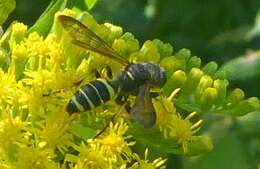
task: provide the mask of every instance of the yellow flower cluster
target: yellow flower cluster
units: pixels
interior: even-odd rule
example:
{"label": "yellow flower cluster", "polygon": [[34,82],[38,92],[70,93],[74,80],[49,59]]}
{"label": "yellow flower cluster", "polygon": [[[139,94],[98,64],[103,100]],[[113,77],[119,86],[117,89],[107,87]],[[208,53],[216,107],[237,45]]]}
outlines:
{"label": "yellow flower cluster", "polygon": [[100,138],[93,139],[89,139],[86,144],[84,143],[77,149],[80,153],[78,158],[74,155],[67,155],[67,161],[70,162],[76,161],[75,169],[102,169],[106,168],[135,169],[164,169],[166,160],[161,158],[156,159],[150,163],[147,156],[148,150],[145,151],[145,156],[143,160],[135,153],[131,151],[130,147],[136,143],[133,141],[127,142],[127,139],[130,139],[130,137],[124,137],[124,134],[127,132],[128,128],[127,124],[123,122],[123,119],[122,119],[114,125],[111,122],[108,128],[108,131],[103,134]]}
{"label": "yellow flower cluster", "polygon": [[199,129],[202,122],[202,120],[198,121],[194,124],[190,122],[190,119],[196,115],[196,111],[190,114],[185,118],[182,118],[181,116],[176,110],[173,103],[174,96],[178,93],[180,89],[175,89],[170,96],[166,98],[166,97],[161,96],[159,100],[154,100],[154,102],[158,118],[157,119],[157,124],[159,128],[159,129],[163,134],[163,135],[166,139],[169,138],[177,140],[177,143],[181,144],[183,149],[183,152],[186,153],[188,152],[187,146],[189,142],[192,142],[193,136]]}
{"label": "yellow flower cluster", "polygon": [[[52,31],[44,38],[38,32],[27,33],[27,27],[21,23],[13,24],[9,36],[3,36],[1,40],[0,57],[0,168],[31,169],[61,169],[65,168],[78,169],[112,169],[116,168],[125,169],[164,169],[166,160],[160,157],[152,161],[148,161],[148,149],[145,150],[144,159],[134,152],[132,147],[136,143],[134,137],[130,137],[129,133],[131,123],[129,119],[123,119],[116,117],[114,121],[106,120],[113,116],[119,107],[112,100],[105,109],[99,108],[80,116],[76,115],[69,116],[65,109],[66,104],[76,90],[82,85],[94,79],[93,69],[102,70],[107,65],[112,66],[113,72],[118,73],[121,68],[117,63],[108,61],[98,54],[84,50],[68,42],[69,35],[62,31],[61,26],[55,19]],[[86,24],[123,56],[134,62],[145,61],[159,62],[161,58],[171,56],[172,48],[169,44],[165,44],[158,40],[146,41],[140,50],[139,43],[130,32],[123,34],[122,28],[109,24],[100,25],[86,12],[82,17],[82,21]],[[196,113],[192,113],[184,118],[177,112],[172,100],[179,89],[169,96],[163,95],[153,100],[157,115],[157,121],[154,130],[158,129],[161,133],[157,136],[173,140],[172,144],[179,146],[179,150],[184,153],[190,152],[189,144],[193,142],[194,135],[200,127],[201,119],[194,124],[189,121]],[[94,136],[109,122],[109,126],[96,139]],[[72,10],[66,10],[62,13],[72,16],[76,15]],[[94,135],[89,134],[86,129],[92,129]],[[72,126],[80,126],[78,131]],[[4,47],[8,43],[8,49]]]}

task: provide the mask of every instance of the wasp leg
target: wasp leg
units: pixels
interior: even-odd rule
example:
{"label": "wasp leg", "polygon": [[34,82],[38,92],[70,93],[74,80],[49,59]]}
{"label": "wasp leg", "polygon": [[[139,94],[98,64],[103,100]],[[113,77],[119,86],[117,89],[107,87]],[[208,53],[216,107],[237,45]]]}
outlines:
{"label": "wasp leg", "polygon": [[102,70],[102,73],[101,73],[105,78],[112,79],[113,77],[113,75],[112,70],[110,66],[106,65]]}
{"label": "wasp leg", "polygon": [[103,133],[105,132],[105,131],[109,126],[110,122],[113,122],[115,119],[115,117],[122,113],[124,109],[125,105],[122,105],[117,113],[114,114],[104,127],[101,131],[96,134],[93,138],[94,139],[98,137]]}
{"label": "wasp leg", "polygon": [[118,95],[116,99],[115,98],[115,102],[119,105],[123,105],[125,102],[125,97],[122,95]]}
{"label": "wasp leg", "polygon": [[111,118],[104,128],[95,136],[92,138],[94,139],[101,135],[109,126],[109,123],[114,121],[115,117],[122,113],[124,109],[125,111],[126,109],[126,112],[130,114],[131,108],[130,103],[127,99],[127,96],[125,96],[119,95],[115,100],[115,102],[119,105],[121,105],[120,110],[111,117]]}
{"label": "wasp leg", "polygon": [[129,97],[124,95],[119,95],[115,100],[115,102],[119,105],[124,105],[125,109],[127,112],[128,113],[130,113],[131,108],[130,103],[127,98]]}
{"label": "wasp leg", "polygon": [[102,73],[105,77],[109,77],[107,78],[112,79],[113,77],[113,75],[112,70],[110,66],[106,65],[102,71],[101,70],[101,74],[97,69],[92,70],[92,71],[95,75],[96,78],[101,78],[102,77]]}
{"label": "wasp leg", "polygon": [[129,115],[131,112],[131,105],[129,101],[126,101],[125,108],[126,111]]}
{"label": "wasp leg", "polygon": [[92,70],[92,71],[94,74],[96,78],[101,78],[101,76],[100,72],[96,69]]}
{"label": "wasp leg", "polygon": [[44,97],[47,97],[58,93],[62,93],[61,92],[60,90],[55,90],[57,91],[50,91],[49,93],[45,93],[41,95]]}
{"label": "wasp leg", "polygon": [[110,66],[106,65],[105,70],[106,68],[106,74],[108,78],[112,79],[113,78],[113,74],[112,70]]}

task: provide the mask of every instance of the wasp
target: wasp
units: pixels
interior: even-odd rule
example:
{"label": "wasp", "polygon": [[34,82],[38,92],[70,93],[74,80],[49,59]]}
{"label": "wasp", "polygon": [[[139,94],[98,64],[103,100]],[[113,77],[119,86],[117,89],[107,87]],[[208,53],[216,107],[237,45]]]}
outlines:
{"label": "wasp", "polygon": [[67,112],[71,114],[73,113],[87,111],[92,109],[112,99],[120,100],[123,98],[127,98],[131,95],[136,97],[135,103],[130,110],[130,115],[143,126],[148,128],[153,126],[156,121],[156,114],[155,109],[152,103],[152,98],[157,96],[152,94],[151,88],[162,88],[167,80],[166,73],[163,68],[162,68],[156,64],[147,62],[141,63],[133,63],[121,56],[109,45],[84,24],[77,20],[71,17],[63,15],[57,16],[64,29],[68,32],[72,39],[71,43],[90,51],[98,53],[108,58],[121,64],[123,68],[116,77],[109,80],[102,78],[98,78],[95,80],[90,82],[79,89],[69,101],[66,107]]}

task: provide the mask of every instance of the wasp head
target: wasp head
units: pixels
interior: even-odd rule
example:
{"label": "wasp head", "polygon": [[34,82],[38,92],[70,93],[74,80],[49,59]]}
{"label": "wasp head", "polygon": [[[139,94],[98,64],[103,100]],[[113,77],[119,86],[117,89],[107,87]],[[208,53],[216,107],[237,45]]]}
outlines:
{"label": "wasp head", "polygon": [[150,75],[149,84],[150,84],[155,87],[162,88],[166,82],[167,79],[166,74],[163,68],[162,69],[159,65],[151,63],[145,63],[144,65],[146,69],[149,73]]}

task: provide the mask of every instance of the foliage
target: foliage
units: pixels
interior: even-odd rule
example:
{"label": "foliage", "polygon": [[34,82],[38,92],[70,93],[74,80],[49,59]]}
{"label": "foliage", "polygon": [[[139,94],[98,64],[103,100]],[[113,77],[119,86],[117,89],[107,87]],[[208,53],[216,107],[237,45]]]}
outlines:
{"label": "foliage", "polygon": [[15,0],[1,0],[0,3],[1,4],[0,9],[0,24],[2,25],[7,18],[9,14],[13,11],[16,5]]}
{"label": "foliage", "polygon": [[[124,32],[122,28],[109,23],[99,24],[88,12],[82,12],[77,9],[73,10],[65,9],[66,1],[57,0],[52,2],[36,23],[28,29],[26,25],[20,22],[12,24],[1,38],[0,63],[1,68],[0,75],[1,80],[0,101],[0,164],[1,168],[17,168],[21,169],[40,168],[118,168],[122,169],[127,168],[131,169],[140,168],[166,168],[166,161],[164,157],[168,154],[189,155],[199,155],[209,152],[214,148],[210,136],[200,134],[199,130],[203,125],[201,118],[206,115],[218,114],[223,116],[240,117],[239,124],[250,124],[250,118],[246,118],[260,110],[260,101],[257,97],[245,98],[244,92],[240,89],[228,90],[229,83],[215,62],[209,62],[203,66],[199,57],[193,56],[188,49],[174,50],[172,46],[157,39],[145,41],[142,45],[131,32]],[[166,70],[168,78],[166,85],[161,90],[160,96],[153,100],[157,115],[156,125],[150,129],[144,129],[131,119],[124,109],[112,101],[89,112],[69,116],[65,110],[66,104],[77,89],[95,78],[93,70],[104,72],[106,65],[110,66],[115,74],[121,71],[121,67],[116,63],[109,61],[97,53],[89,52],[70,43],[70,36],[64,31],[56,18],[61,14],[78,18],[115,49],[121,55],[133,62],[150,62],[157,63]],[[148,160],[148,148],[151,153],[157,152],[163,157],[158,157],[153,160]],[[108,123],[108,128],[98,137],[94,138]],[[115,120],[111,122],[110,119],[119,112]],[[140,153],[138,147],[144,147],[144,151]],[[130,98],[132,106],[135,98]],[[80,86],[74,85],[83,80]]]}

